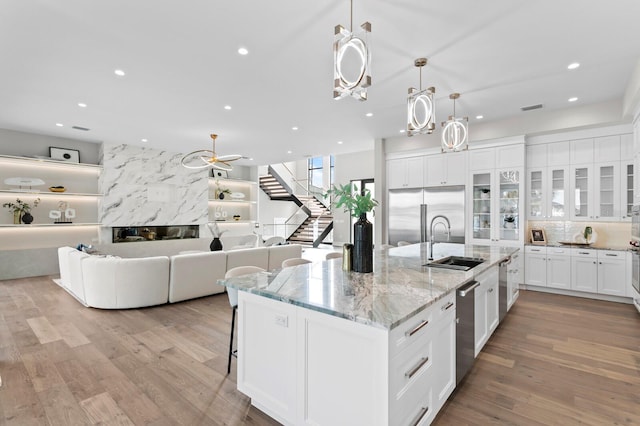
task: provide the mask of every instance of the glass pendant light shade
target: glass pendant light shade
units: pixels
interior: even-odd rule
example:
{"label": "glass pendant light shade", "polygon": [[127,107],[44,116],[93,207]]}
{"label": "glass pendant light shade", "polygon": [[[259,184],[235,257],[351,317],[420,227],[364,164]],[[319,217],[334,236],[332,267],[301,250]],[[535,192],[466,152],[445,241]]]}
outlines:
{"label": "glass pendant light shade", "polygon": [[420,68],[420,89],[408,88],[407,109],[407,133],[409,137],[418,134],[431,134],[435,129],[435,103],[434,101],[435,87],[430,87],[426,89],[422,90],[421,68],[427,63],[427,58],[419,58],[415,60],[414,65]]}
{"label": "glass pendant light shade", "polygon": [[441,147],[443,152],[447,152],[465,150],[468,146],[468,117],[455,118],[455,100],[460,97],[460,93],[454,93],[449,96],[454,102],[454,111],[453,115],[449,117],[447,121],[442,123]]}
{"label": "glass pendant light shade", "polygon": [[370,22],[365,22],[356,31],[346,29],[341,25],[335,26],[333,47],[334,59],[334,88],[333,95],[334,99],[340,99],[346,97],[353,97],[362,101],[367,100],[367,89],[371,84],[371,63],[370,41],[371,26]]}

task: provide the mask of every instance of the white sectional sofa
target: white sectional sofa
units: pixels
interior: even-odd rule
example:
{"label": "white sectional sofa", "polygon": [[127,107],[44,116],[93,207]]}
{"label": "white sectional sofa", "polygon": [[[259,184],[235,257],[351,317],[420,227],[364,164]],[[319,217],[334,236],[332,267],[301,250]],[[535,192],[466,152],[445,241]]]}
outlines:
{"label": "white sectional sofa", "polygon": [[69,247],[58,248],[61,286],[86,306],[105,309],[136,308],[176,302],[223,292],[225,288],[217,284],[217,280],[223,278],[227,270],[237,266],[253,265],[268,270],[279,269],[284,259],[302,256],[302,247],[298,245],[248,248],[225,251],[210,252],[208,248],[209,239],[196,239],[100,245],[95,247],[99,254],[91,255]]}

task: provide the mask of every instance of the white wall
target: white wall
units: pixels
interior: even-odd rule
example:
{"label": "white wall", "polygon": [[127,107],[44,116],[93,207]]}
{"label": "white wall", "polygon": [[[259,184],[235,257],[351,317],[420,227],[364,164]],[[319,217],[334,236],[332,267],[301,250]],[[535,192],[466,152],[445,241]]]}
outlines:
{"label": "white wall", "polygon": [[[369,151],[365,151],[339,155],[335,156],[335,184],[348,184],[351,180],[368,179],[375,178],[375,154],[373,149]],[[333,209],[334,222],[333,239],[333,244],[337,246],[347,242],[351,242],[351,223],[349,214],[343,212],[342,209]],[[376,193],[374,198],[380,202],[380,198],[381,192],[379,182],[375,181]],[[381,208],[376,208],[376,218],[380,217]],[[377,234],[375,239],[378,240]]]}
{"label": "white wall", "polygon": [[0,129],[0,154],[5,155],[32,157],[36,156],[49,157],[49,147],[54,147],[78,150],[81,163],[99,164],[99,151],[102,144],[71,139],[48,136],[31,133],[27,133],[4,129]]}

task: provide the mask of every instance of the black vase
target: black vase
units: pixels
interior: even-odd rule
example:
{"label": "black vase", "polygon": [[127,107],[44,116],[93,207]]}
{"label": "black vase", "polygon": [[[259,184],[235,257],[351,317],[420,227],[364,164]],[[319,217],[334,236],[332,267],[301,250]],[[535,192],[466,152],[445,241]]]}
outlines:
{"label": "black vase", "polygon": [[214,237],[210,245],[210,250],[213,251],[219,251],[223,249],[223,246],[221,241],[218,237]]}
{"label": "black vase", "polygon": [[21,219],[24,224],[30,224],[32,223],[34,218],[33,217],[29,212],[25,212]]}
{"label": "black vase", "polygon": [[354,234],[353,257],[352,265],[355,272],[368,273],[373,271],[373,228],[371,222],[368,221],[366,217],[366,213],[362,213],[354,226]]}

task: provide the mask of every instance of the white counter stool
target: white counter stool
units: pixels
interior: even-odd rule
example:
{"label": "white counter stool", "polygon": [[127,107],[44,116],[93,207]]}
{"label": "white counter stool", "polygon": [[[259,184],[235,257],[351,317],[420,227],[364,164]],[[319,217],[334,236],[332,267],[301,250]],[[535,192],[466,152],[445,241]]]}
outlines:
{"label": "white counter stool", "polygon": [[338,258],[342,258],[343,256],[344,255],[340,252],[331,252],[326,255],[325,260],[328,260]]}
{"label": "white counter stool", "polygon": [[[230,334],[230,339],[228,359],[228,365],[227,374],[229,374],[231,369],[231,360],[232,356],[237,356],[237,350],[233,350],[233,346],[235,323],[236,312],[238,304],[238,289],[227,287],[226,289],[228,296],[229,302],[232,308],[232,318]],[[225,275],[225,278],[229,278],[256,273],[262,272],[266,271],[262,268],[254,266],[240,266],[228,270]]]}
{"label": "white counter stool", "polygon": [[291,258],[289,259],[285,259],[282,263],[282,268],[284,268],[305,264],[312,263],[312,261],[302,258]]}

